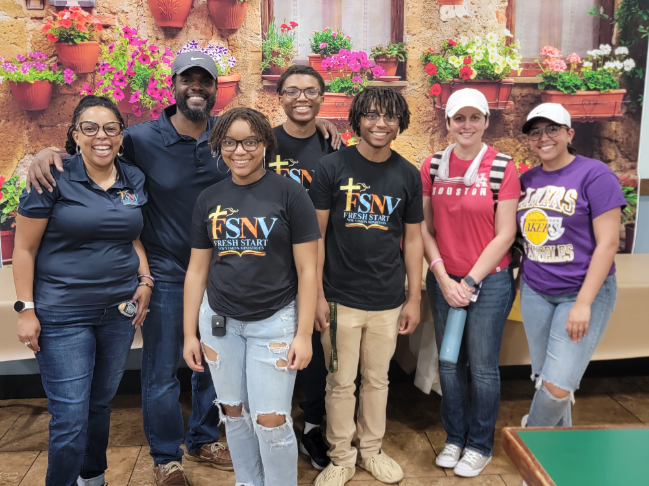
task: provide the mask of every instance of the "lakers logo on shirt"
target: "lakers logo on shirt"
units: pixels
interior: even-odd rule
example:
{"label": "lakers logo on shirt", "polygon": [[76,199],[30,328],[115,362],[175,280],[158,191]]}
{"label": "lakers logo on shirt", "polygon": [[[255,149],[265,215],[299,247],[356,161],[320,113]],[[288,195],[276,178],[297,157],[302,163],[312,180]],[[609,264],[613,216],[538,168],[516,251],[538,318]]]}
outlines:
{"label": "lakers logo on shirt", "polygon": [[125,190],[117,192],[120,194],[122,203],[125,205],[137,205],[138,198],[138,194],[132,194],[126,190]]}
{"label": "lakers logo on shirt", "polygon": [[312,174],[307,170],[297,168],[293,166],[298,165],[298,161],[291,159],[281,160],[280,154],[276,156],[276,161],[269,164],[269,168],[274,169],[277,174],[289,177],[302,185],[308,189],[312,181]]}
{"label": "lakers logo on shirt", "polygon": [[525,240],[525,249],[528,260],[546,263],[556,263],[574,261],[574,256],[573,245],[569,244],[551,245],[546,245],[547,242],[551,242],[560,238],[564,233],[565,229],[562,225],[563,221],[563,217],[549,217],[545,211],[541,209],[531,209],[524,213],[520,220],[520,226],[522,234]]}
{"label": "lakers logo on shirt", "polygon": [[212,222],[212,241],[218,252],[219,256],[236,255],[240,257],[244,255],[264,256],[269,240],[269,236],[278,218],[256,217],[233,217],[240,210],[232,208],[222,208],[219,204],[209,217]]}
{"label": "lakers logo on shirt", "polygon": [[345,227],[356,227],[368,229],[373,229],[388,230],[387,224],[392,213],[397,207],[402,199],[389,196],[381,196],[367,192],[371,187],[361,182],[354,183],[353,178],[349,178],[347,184],[341,185],[340,190],[345,191],[346,195],[344,217],[346,222]]}

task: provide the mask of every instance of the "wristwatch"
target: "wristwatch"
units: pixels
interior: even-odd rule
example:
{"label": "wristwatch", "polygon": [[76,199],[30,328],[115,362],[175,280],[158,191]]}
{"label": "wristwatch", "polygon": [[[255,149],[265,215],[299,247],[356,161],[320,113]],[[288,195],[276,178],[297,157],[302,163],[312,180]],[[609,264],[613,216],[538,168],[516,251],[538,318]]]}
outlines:
{"label": "wristwatch", "polygon": [[466,275],[464,278],[464,282],[469,286],[475,289],[477,287],[477,283],[470,275]]}
{"label": "wristwatch", "polygon": [[14,303],[14,310],[19,313],[24,311],[25,310],[30,309],[34,309],[34,302],[29,302],[18,300]]}

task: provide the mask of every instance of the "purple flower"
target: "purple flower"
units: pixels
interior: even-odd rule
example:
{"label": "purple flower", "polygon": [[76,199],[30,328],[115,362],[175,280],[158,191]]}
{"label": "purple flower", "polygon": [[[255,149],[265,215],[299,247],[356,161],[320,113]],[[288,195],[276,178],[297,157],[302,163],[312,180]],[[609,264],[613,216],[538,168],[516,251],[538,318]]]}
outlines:
{"label": "purple flower", "polygon": [[363,83],[363,79],[359,76],[356,76],[352,78],[352,82],[358,83],[361,84]]}
{"label": "purple flower", "polygon": [[236,59],[232,56],[228,58],[228,66],[230,67],[234,67],[236,63]]}
{"label": "purple flower", "polygon": [[100,65],[99,72],[102,76],[109,72],[110,65],[108,62],[102,61]]}
{"label": "purple flower", "polygon": [[102,94],[106,94],[106,92],[114,90],[114,88],[115,87],[108,85],[103,88],[102,89]]}
{"label": "purple flower", "polygon": [[46,64],[38,61],[33,61],[32,65],[39,71],[43,71],[46,67]]}
{"label": "purple flower", "polygon": [[31,68],[31,64],[29,62],[25,62],[21,67],[21,73],[25,75],[27,75],[27,74]]}
{"label": "purple flower", "polygon": [[123,87],[125,86],[127,81],[126,77],[121,70],[116,73],[115,74],[111,80],[114,85],[119,87]]}
{"label": "purple flower", "polygon": [[71,69],[67,69],[63,71],[64,78],[64,82],[68,84],[70,84],[72,83],[74,78],[74,74],[72,70]]}
{"label": "purple flower", "polygon": [[25,56],[24,56],[20,54],[18,54],[17,56],[16,54],[16,59],[21,62],[24,62],[26,60]]}
{"label": "purple flower", "polygon": [[3,69],[11,73],[15,72],[17,69],[17,68],[14,64],[9,62],[5,62],[4,64],[0,66],[0,69]]}
{"label": "purple flower", "polygon": [[114,49],[114,43],[112,43],[108,45],[108,49],[109,53],[112,53]]}

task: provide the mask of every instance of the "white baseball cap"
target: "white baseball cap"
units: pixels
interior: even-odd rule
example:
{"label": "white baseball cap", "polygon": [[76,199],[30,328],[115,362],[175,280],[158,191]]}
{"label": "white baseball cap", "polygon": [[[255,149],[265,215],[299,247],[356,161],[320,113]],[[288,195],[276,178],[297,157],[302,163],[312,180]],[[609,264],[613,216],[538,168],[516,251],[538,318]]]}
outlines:
{"label": "white baseball cap", "polygon": [[570,128],[571,126],[571,117],[569,113],[561,104],[555,103],[543,103],[532,110],[527,117],[527,121],[522,128],[522,132],[526,134],[530,130],[532,125],[535,120],[540,118],[549,120],[558,124],[566,126]]}
{"label": "white baseball cap", "polygon": [[452,93],[449,97],[446,104],[446,110],[445,114],[447,118],[453,117],[460,109],[467,107],[472,107],[477,109],[487,117],[490,113],[487,99],[480,91],[470,88],[463,88]]}

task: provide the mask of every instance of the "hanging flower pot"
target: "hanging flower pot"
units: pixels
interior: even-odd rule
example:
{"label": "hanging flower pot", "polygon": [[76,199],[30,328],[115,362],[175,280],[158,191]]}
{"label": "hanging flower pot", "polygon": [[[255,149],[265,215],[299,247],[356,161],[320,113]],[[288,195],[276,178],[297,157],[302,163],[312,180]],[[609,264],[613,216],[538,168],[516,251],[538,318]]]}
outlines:
{"label": "hanging flower pot", "polygon": [[121,89],[124,96],[123,99],[119,100],[117,104],[118,109],[122,115],[126,115],[133,114],[133,110],[132,105],[129,101],[131,97],[133,92],[131,87],[128,85]]}
{"label": "hanging flower pot", "polygon": [[12,264],[12,257],[14,248],[15,234],[14,230],[4,230],[0,232],[2,262],[3,265]]}
{"label": "hanging flower pot", "polygon": [[22,82],[10,82],[10,87],[13,95],[16,99],[23,110],[28,111],[38,111],[45,110],[49,106],[52,94],[52,82],[44,80],[38,80],[31,82],[26,81]]}
{"label": "hanging flower pot", "polygon": [[248,6],[247,0],[208,0],[208,7],[211,19],[217,29],[226,30],[237,30],[242,26]]}
{"label": "hanging flower pot", "polygon": [[384,55],[380,55],[374,57],[375,64],[381,66],[385,71],[385,76],[395,76],[397,69],[399,60],[398,62],[397,56],[393,56],[389,57]]}
{"label": "hanging flower pot", "polygon": [[191,9],[192,0],[147,0],[151,12],[158,26],[163,27],[174,27],[179,28],[183,27]]}
{"label": "hanging flower pot", "polygon": [[322,105],[318,117],[346,119],[349,117],[349,112],[353,98],[354,97],[341,93],[324,92],[324,101]]}
{"label": "hanging flower pot", "polygon": [[218,91],[215,105],[212,110],[212,114],[218,114],[228,105],[233,98],[236,90],[236,87],[241,78],[238,74],[218,77]]}
{"label": "hanging flower pot", "polygon": [[59,60],[65,68],[71,69],[77,73],[88,73],[94,71],[99,57],[99,43],[95,41],[88,41],[75,44],[63,43],[56,43],[55,47]]}
{"label": "hanging flower pot", "polygon": [[445,109],[448,98],[453,92],[463,89],[470,88],[480,91],[486,98],[489,104],[489,110],[501,110],[506,108],[512,89],[514,81],[511,79],[504,79],[501,81],[477,80],[471,80],[463,81],[458,79],[447,83],[439,83],[442,92],[436,95],[435,108]]}
{"label": "hanging flower pot", "polygon": [[623,89],[604,92],[596,91],[578,91],[574,94],[565,93],[561,91],[541,90],[542,103],[561,103],[570,114],[573,120],[586,119],[609,118],[623,116],[620,112],[626,90]]}

